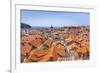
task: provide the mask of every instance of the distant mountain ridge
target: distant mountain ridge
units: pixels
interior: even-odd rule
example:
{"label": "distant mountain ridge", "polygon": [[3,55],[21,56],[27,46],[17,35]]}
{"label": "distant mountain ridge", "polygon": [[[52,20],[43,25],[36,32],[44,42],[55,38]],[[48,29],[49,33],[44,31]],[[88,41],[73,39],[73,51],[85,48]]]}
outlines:
{"label": "distant mountain ridge", "polygon": [[[31,26],[29,24],[23,23],[23,22],[21,23],[21,28],[24,28],[25,29],[25,28],[32,28],[32,29],[47,29],[53,27],[53,28],[69,28],[70,27],[72,28],[72,27],[87,27],[87,26],[63,26],[63,27],[58,26],[56,27],[56,26],[52,26],[52,25],[51,26]],[[88,27],[89,27],[89,26]]]}
{"label": "distant mountain ridge", "polygon": [[31,28],[31,26],[25,23],[21,23],[21,28]]}

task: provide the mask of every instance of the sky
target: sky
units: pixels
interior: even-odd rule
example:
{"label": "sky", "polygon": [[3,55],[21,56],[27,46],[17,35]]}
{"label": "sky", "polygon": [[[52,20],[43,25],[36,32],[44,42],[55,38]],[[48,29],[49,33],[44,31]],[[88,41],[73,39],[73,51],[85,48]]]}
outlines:
{"label": "sky", "polygon": [[58,25],[58,27],[71,26],[78,26],[76,25],[83,26],[89,26],[90,14],[89,13],[75,12],[64,12],[58,11],[60,12],[52,11],[48,11],[34,10],[21,10],[20,15],[21,13],[21,22],[24,23],[28,24],[34,27],[36,26],[36,27],[40,26],[41,27],[48,27],[53,26],[57,27]]}

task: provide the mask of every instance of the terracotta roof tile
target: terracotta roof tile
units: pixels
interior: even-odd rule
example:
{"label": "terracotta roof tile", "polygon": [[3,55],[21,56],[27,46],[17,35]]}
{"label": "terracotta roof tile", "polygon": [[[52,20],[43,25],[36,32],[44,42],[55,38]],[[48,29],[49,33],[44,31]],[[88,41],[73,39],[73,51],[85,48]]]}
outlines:
{"label": "terracotta roof tile", "polygon": [[25,55],[30,52],[30,51],[32,48],[32,46],[26,43],[23,44],[25,45],[21,45],[21,54]]}
{"label": "terracotta roof tile", "polygon": [[48,38],[44,43],[46,45],[50,47],[52,45],[53,41],[53,39],[52,38]]}

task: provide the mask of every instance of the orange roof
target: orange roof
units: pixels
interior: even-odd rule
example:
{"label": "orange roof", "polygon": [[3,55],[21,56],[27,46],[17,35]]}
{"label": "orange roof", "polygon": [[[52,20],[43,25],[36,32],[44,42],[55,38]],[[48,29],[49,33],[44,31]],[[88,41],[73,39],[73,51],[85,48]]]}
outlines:
{"label": "orange roof", "polygon": [[53,39],[51,38],[49,38],[43,43],[50,47],[53,42]]}
{"label": "orange roof", "polygon": [[29,55],[28,59],[30,59],[34,61],[40,61],[44,56],[48,54],[48,51],[40,50],[32,50]]}
{"label": "orange roof", "polygon": [[23,44],[25,45],[21,45],[21,54],[25,55],[30,52],[30,51],[32,47],[32,46],[26,43]]}
{"label": "orange roof", "polygon": [[80,48],[76,51],[81,52],[85,52],[89,51],[89,44],[88,46],[89,43],[85,41],[84,40],[81,44],[81,48]]}
{"label": "orange roof", "polygon": [[32,42],[32,45],[36,47],[39,47],[42,43],[42,38],[41,37],[37,35],[38,36],[34,36],[34,38]]}
{"label": "orange roof", "polygon": [[54,47],[53,52],[53,60],[56,61],[57,61],[58,58],[63,57],[64,57],[64,53],[65,55],[64,50],[64,45],[63,45],[59,43]]}
{"label": "orange roof", "polygon": [[33,36],[34,35],[26,35],[22,37],[21,42],[30,42],[34,39]]}

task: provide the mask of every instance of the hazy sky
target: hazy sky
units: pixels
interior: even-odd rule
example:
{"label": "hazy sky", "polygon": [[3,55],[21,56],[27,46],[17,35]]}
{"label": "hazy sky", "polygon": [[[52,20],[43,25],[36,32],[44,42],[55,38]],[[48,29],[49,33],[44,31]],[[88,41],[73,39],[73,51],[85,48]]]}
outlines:
{"label": "hazy sky", "polygon": [[40,11],[36,10],[38,11],[34,10],[21,10],[21,22],[28,24],[32,26],[43,26],[44,27],[49,26],[50,28],[51,24],[53,26],[61,26],[59,27],[64,26],[69,26],[76,25],[80,25],[84,26],[89,25],[89,16],[90,18],[89,13],[74,12],[63,12],[49,11]]}

